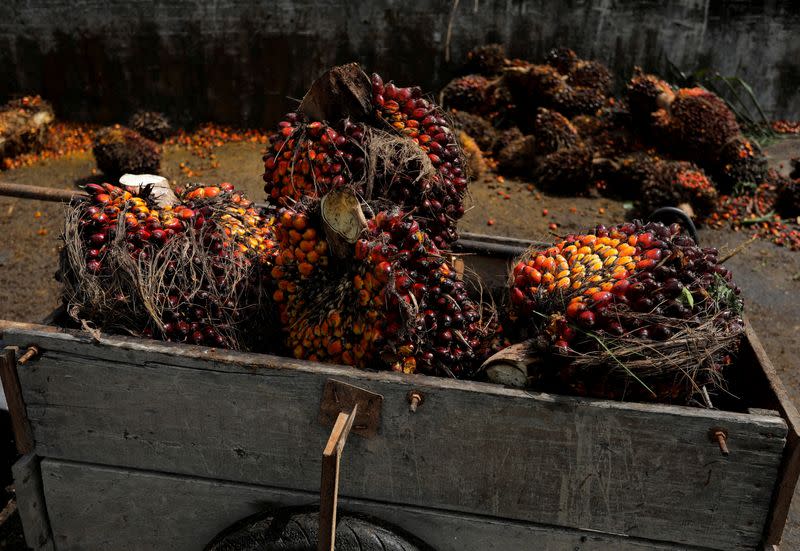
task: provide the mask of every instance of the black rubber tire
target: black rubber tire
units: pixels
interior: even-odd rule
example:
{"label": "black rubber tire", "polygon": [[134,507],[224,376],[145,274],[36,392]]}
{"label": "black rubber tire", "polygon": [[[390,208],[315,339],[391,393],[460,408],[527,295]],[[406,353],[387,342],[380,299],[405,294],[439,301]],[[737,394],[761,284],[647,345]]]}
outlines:
{"label": "black rubber tire", "polygon": [[[298,508],[260,513],[242,520],[222,532],[210,543],[206,546],[205,551],[316,551],[318,526],[318,513],[316,509]],[[337,516],[337,525],[335,547],[336,551],[432,551],[431,548],[413,536],[378,520],[362,516],[343,513]]]}

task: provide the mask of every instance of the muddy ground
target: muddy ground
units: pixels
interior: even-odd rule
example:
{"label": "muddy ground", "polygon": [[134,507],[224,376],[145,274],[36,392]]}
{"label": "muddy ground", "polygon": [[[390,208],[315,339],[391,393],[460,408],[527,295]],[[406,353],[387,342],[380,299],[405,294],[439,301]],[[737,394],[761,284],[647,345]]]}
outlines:
{"label": "muddy ground", "polygon": [[[58,286],[53,277],[57,263],[58,238],[63,219],[63,207],[57,204],[0,197],[0,318],[34,322],[43,319],[58,303]],[[800,354],[800,320],[797,315],[800,304],[800,252],[791,252],[767,242],[756,240],[726,262],[745,296],[747,313],[796,404],[800,405],[800,376],[797,359]],[[493,177],[473,184],[471,194],[471,208],[460,225],[464,231],[548,241],[553,233],[565,233],[590,227],[598,223],[611,224],[624,220],[628,213],[621,202],[603,199],[549,197],[531,191],[525,183],[509,180],[500,183]],[[228,181],[245,190],[255,199],[262,199],[261,145],[249,143],[223,145],[215,151],[220,166],[213,169],[204,161],[192,156],[187,150],[176,146],[167,149],[162,165],[162,173],[174,182],[202,181],[208,183]],[[0,181],[31,184],[68,189],[88,179],[96,180],[93,157],[88,153],[42,162],[36,165],[0,173]],[[727,230],[700,229],[702,245],[719,247],[724,255],[749,239],[748,235]],[[785,536],[785,549],[800,549],[800,495],[798,491]],[[773,165],[785,164],[788,158],[800,155],[800,140],[785,140],[770,149]],[[203,174],[190,179],[182,173],[179,164],[188,161]],[[550,230],[550,223],[558,224],[556,230]]]}

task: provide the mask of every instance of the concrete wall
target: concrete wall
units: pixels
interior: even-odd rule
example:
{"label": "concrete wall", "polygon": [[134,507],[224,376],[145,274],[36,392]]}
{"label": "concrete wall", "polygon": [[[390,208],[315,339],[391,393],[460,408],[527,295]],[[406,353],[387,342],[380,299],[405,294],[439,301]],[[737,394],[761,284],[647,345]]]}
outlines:
{"label": "concrete wall", "polygon": [[[668,1],[556,0],[298,0],[5,0],[0,2],[0,101],[18,93],[37,92],[52,100],[61,116],[98,121],[124,120],[137,107],[159,108],[182,120],[208,120],[253,125],[272,124],[328,65],[355,60],[402,84],[418,83],[433,92],[451,76],[471,46],[492,41],[503,42],[513,56],[539,60],[553,45],[568,45],[584,56],[604,60],[619,74],[627,75],[635,64],[664,74],[669,60],[687,71],[706,66],[727,75],[738,75],[752,84],[769,115],[800,118],[800,2],[769,0],[759,2],[683,0]],[[446,39],[453,6],[450,61],[446,61]]]}

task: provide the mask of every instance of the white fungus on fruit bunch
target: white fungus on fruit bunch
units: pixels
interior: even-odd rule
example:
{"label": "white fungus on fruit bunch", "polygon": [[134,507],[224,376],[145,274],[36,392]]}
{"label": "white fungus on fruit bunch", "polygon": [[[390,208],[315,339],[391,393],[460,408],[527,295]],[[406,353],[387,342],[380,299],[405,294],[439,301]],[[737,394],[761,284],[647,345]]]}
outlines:
{"label": "white fungus on fruit bunch", "polygon": [[599,226],[592,232],[569,236],[545,250],[530,250],[514,267],[511,284],[511,298],[516,321],[538,337],[538,346],[554,359],[536,374],[540,384],[598,397],[687,402],[702,392],[724,387],[724,369],[733,362],[743,330],[739,290],[731,281],[731,273],[718,262],[716,249],[701,249],[675,225],[633,222],[609,228]]}
{"label": "white fungus on fruit bunch", "polygon": [[259,306],[260,286],[265,283],[272,263],[273,247],[271,220],[255,209],[252,203],[227,184],[216,186],[194,186],[178,192],[178,203],[162,206],[157,205],[146,187],[138,190],[107,184],[88,184],[89,197],[74,204],[68,209],[59,276],[64,285],[63,299],[69,315],[85,326],[172,341],[239,349],[255,347],[259,331],[252,331],[269,311]]}

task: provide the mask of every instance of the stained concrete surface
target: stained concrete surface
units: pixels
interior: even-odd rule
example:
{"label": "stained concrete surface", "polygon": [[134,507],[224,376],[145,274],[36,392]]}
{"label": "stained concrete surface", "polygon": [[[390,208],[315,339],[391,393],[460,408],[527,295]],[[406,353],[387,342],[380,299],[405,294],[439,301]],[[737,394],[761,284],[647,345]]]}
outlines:
{"label": "stained concrete surface", "polygon": [[[57,266],[58,237],[63,220],[63,207],[56,204],[0,197],[0,318],[38,322],[58,304],[58,286],[52,278]],[[800,319],[797,315],[800,303],[800,252],[793,252],[759,241],[751,244],[727,262],[745,296],[747,313],[795,403],[800,405],[800,376],[797,359],[800,354]],[[510,180],[500,183],[493,177],[472,184],[470,201],[473,206],[459,225],[463,231],[545,240],[552,238],[551,223],[559,224],[556,233],[576,231],[598,223],[613,224],[625,218],[626,212],[622,203],[605,199],[551,197],[532,193],[525,183]],[[183,183],[190,181],[180,172],[179,163],[188,161],[202,170],[203,174],[190,180],[211,183],[229,181],[258,199],[262,197],[261,166],[262,146],[250,143],[227,144],[215,151],[219,168],[203,169],[208,163],[193,157],[186,149],[171,147],[166,150],[162,173],[172,180]],[[89,176],[94,165],[91,153],[38,163],[34,166],[0,173],[0,180],[68,189]],[[731,231],[702,229],[700,235],[703,245],[713,245],[729,252],[748,239],[748,235]],[[797,493],[790,516],[783,549],[800,549],[800,498]],[[772,147],[772,162],[775,166],[800,153],[800,141],[784,141]]]}

